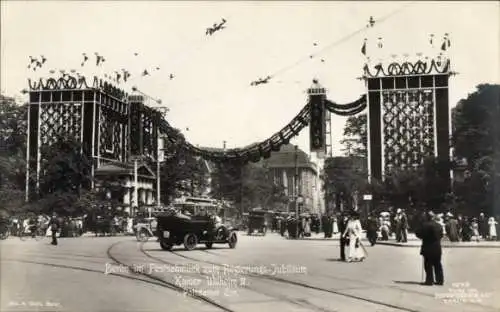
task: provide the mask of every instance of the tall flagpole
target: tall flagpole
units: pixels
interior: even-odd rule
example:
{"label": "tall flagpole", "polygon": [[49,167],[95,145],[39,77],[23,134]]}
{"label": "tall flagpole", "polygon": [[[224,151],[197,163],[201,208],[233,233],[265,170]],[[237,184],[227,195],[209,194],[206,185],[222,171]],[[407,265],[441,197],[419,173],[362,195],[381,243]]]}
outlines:
{"label": "tall flagpole", "polygon": [[41,118],[42,106],[41,102],[42,96],[42,92],[39,93],[38,114],[38,121],[37,130],[38,128],[37,135],[37,174],[36,187],[38,194],[40,190],[40,177],[41,167],[40,169],[41,163]]}
{"label": "tall flagpole", "polygon": [[29,163],[30,163],[30,116],[30,109],[31,105],[28,101],[27,118],[27,132],[26,157],[26,175],[25,196],[25,201],[28,202],[29,200],[29,183],[30,167]]}

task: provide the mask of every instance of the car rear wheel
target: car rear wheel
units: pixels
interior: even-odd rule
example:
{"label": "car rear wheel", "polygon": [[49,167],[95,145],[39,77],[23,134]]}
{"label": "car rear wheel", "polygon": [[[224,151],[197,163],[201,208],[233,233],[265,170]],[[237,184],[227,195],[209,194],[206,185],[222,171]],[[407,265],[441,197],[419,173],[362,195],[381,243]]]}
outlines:
{"label": "car rear wheel", "polygon": [[172,249],[173,245],[163,240],[160,240],[160,245],[163,250],[170,251]]}
{"label": "car rear wheel", "polygon": [[230,234],[228,242],[229,242],[229,246],[232,250],[233,249],[236,247],[238,239],[237,238],[236,232],[235,234],[234,232]]}
{"label": "car rear wheel", "polygon": [[197,238],[195,234],[189,233],[190,234],[186,234],[184,238],[184,246],[186,250],[192,250],[196,247],[197,243]]}

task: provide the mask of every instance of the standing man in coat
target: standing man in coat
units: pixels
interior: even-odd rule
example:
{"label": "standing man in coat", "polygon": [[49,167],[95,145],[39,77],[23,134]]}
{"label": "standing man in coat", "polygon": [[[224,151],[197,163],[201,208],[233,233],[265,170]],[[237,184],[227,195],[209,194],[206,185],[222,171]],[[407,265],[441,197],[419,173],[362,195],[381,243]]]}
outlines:
{"label": "standing man in coat", "polygon": [[400,238],[401,236],[401,242],[406,243],[407,243],[407,239],[408,223],[408,218],[406,212],[403,210],[402,209],[400,223],[401,221],[401,227],[400,232],[401,230]]}
{"label": "standing man in coat", "polygon": [[339,242],[340,244],[340,257],[342,261],[346,261],[345,252],[345,246],[347,243],[347,238],[346,238],[342,235],[345,231],[347,226],[348,220],[346,213],[343,212],[338,219],[338,228],[340,233],[341,233]]}
{"label": "standing man in coat", "polygon": [[56,245],[58,244],[57,239],[57,233],[60,227],[59,221],[58,221],[56,213],[54,212],[51,219],[48,224],[51,230],[52,237],[52,241],[51,243],[52,245]]}
{"label": "standing man in coat", "polygon": [[374,246],[378,237],[377,228],[378,230],[378,225],[376,217],[372,216],[368,216],[367,225],[367,237],[372,247],[373,246]]}
{"label": "standing man in coat", "polygon": [[424,267],[426,276],[424,285],[443,285],[444,279],[443,270],[441,260],[442,255],[441,240],[443,236],[443,231],[441,225],[436,221],[435,216],[432,212],[428,212],[425,217],[422,224],[416,232],[416,236],[422,240],[422,244],[420,253],[423,257],[424,261]]}

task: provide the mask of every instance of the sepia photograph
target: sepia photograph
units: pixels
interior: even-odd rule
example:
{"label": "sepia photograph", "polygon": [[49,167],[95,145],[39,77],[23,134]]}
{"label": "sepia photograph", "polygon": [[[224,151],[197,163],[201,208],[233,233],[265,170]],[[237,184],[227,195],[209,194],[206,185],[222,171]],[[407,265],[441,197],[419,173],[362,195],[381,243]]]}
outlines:
{"label": "sepia photograph", "polygon": [[0,312],[358,312],[497,312],[500,306],[500,1],[90,1],[0,0]]}

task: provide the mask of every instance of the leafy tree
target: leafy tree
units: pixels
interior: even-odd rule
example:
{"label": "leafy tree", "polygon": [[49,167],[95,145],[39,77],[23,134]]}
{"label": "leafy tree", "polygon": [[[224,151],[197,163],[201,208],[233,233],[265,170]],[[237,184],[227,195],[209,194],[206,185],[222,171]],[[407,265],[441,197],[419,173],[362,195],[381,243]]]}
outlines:
{"label": "leafy tree", "polygon": [[500,194],[500,127],[497,123],[500,119],[500,85],[482,84],[477,86],[477,90],[466,98],[461,100],[452,111],[452,121],[453,129],[452,142],[455,157],[459,159],[465,159],[467,164],[467,170],[471,174],[464,182],[455,182],[455,189],[459,202],[463,203],[468,212],[476,214],[481,210],[490,213],[494,212],[495,194]]}
{"label": "leafy tree", "polygon": [[214,172],[212,174],[212,193],[211,195],[217,198],[223,198],[230,201],[241,204],[242,195],[243,179],[244,166],[240,162],[236,161],[229,161],[222,163],[216,163]]}
{"label": "leafy tree", "polygon": [[76,138],[62,134],[56,137],[55,143],[41,147],[43,157],[41,163],[42,172],[40,184],[40,188],[41,198],[50,193],[61,192],[72,192],[78,194],[83,186],[90,184],[90,162],[87,158],[85,152],[82,153],[82,146]]}
{"label": "leafy tree", "polygon": [[199,196],[208,184],[207,179],[208,172],[203,160],[188,153],[184,147],[181,141],[174,142],[167,141],[165,148],[166,160],[161,165],[161,198],[163,203],[169,203],[172,199],[184,194]]}
{"label": "leafy tree", "polygon": [[5,156],[13,156],[15,155],[21,157],[25,154],[26,144],[26,128],[27,124],[26,121],[27,105],[21,106],[17,104],[14,98],[8,97],[0,94],[0,155]]}
{"label": "leafy tree", "polygon": [[73,215],[77,213],[74,203],[78,200],[84,187],[90,185],[90,162],[87,158],[84,150],[82,154],[82,147],[79,141],[75,138],[64,134],[59,134],[54,143],[50,145],[46,145],[41,148],[42,154],[40,184],[39,201],[30,207],[39,207],[39,210],[45,213],[56,211],[64,215]]}
{"label": "leafy tree", "polygon": [[25,176],[26,170],[25,156],[26,150],[26,106],[19,106],[13,98],[2,95],[0,95],[0,207],[13,213],[22,211],[24,199]]}
{"label": "leafy tree", "polygon": [[452,111],[453,125],[453,130],[452,143],[454,148],[455,156],[461,158],[466,158],[469,164],[472,165],[479,159],[487,155],[493,155],[500,141],[500,129],[497,125],[500,115],[499,105],[500,101],[500,85],[481,84],[477,86],[477,91],[469,95],[466,99],[462,99]]}
{"label": "leafy tree", "polygon": [[343,135],[344,137],[341,141],[341,143],[344,147],[344,151],[348,157],[349,156],[367,157],[367,114],[361,114],[356,116],[352,116],[347,119],[344,129]]}
{"label": "leafy tree", "polygon": [[367,189],[367,175],[364,158],[351,156],[352,157],[338,157],[328,158],[325,160],[324,171],[324,182],[323,186],[325,193],[325,198],[327,202],[337,201],[337,206],[342,201],[346,209],[353,208],[353,196]]}
{"label": "leafy tree", "polygon": [[288,197],[285,195],[284,188],[275,184],[268,168],[259,163],[242,165],[238,162],[227,162],[225,163],[217,164],[217,168],[213,174],[212,181],[212,195],[216,197],[223,198],[233,201],[239,205],[241,212],[247,211],[252,208],[259,207],[270,209],[277,209],[288,202]]}

